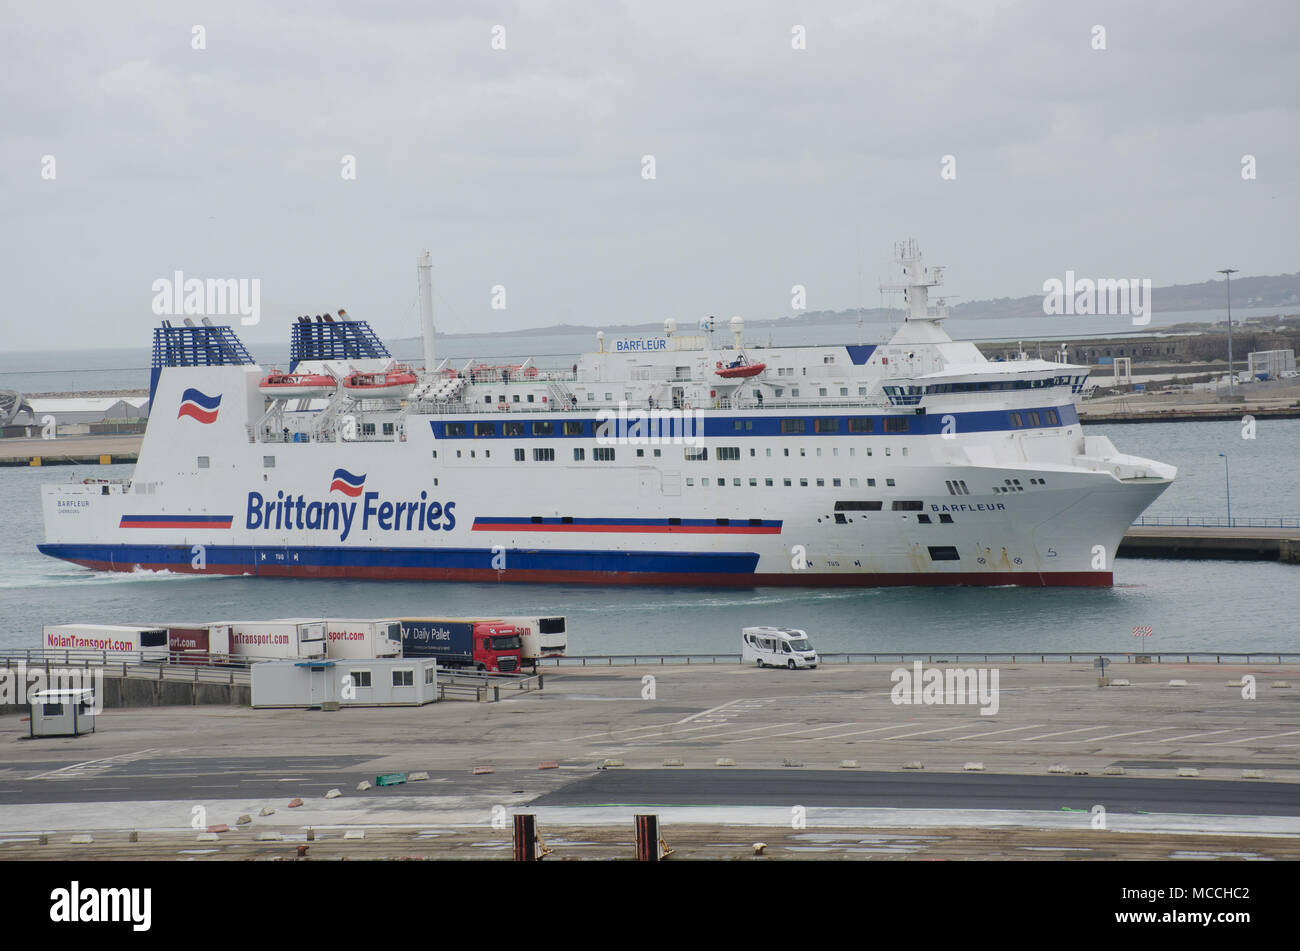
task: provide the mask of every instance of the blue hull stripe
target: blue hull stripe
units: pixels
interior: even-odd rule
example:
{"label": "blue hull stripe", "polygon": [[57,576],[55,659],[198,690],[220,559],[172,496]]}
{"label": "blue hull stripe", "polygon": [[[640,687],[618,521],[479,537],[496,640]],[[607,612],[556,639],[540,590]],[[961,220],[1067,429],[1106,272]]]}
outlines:
{"label": "blue hull stripe", "polygon": [[[441,548],[437,549],[244,546],[207,545],[204,554],[207,569],[238,568],[255,574],[259,568],[365,568],[467,569],[490,570],[497,555],[491,548]],[[558,550],[518,549],[505,551],[506,563],[510,570],[595,572],[705,574],[754,574],[759,556],[754,552],[725,552]],[[37,547],[45,555],[72,561],[124,565],[177,566],[189,571],[194,555],[190,546],[62,544],[43,544]]]}
{"label": "blue hull stripe", "polygon": [[[944,432],[944,420],[950,417],[956,421],[948,428],[960,433],[1008,431],[1013,432],[1052,429],[1075,425],[1079,420],[1073,404],[1015,408],[1026,425],[1019,427],[1012,426],[1010,409],[964,412],[937,412],[917,415],[905,408],[887,415],[823,413],[814,415],[796,414],[784,415],[706,416],[703,421],[703,436],[711,438],[775,437],[786,436],[835,436],[872,437],[938,435]],[[598,424],[591,416],[574,417],[557,410],[538,419],[536,413],[519,414],[517,419],[484,420],[481,415],[472,415],[459,419],[440,417],[429,422],[435,439],[593,438]],[[1044,420],[1048,410],[1056,410],[1060,420],[1058,425],[1028,426],[1029,414],[1036,413]],[[871,432],[850,432],[850,419],[868,419],[872,421]],[[886,431],[885,420],[905,420],[906,431]],[[802,420],[803,432],[783,431],[783,423],[789,420]],[[838,424],[834,430],[820,431],[820,420],[834,419]],[[521,432],[506,435],[506,422],[522,426]],[[533,423],[550,424],[551,432],[534,432]],[[565,433],[564,423],[581,423],[580,431]],[[464,429],[459,435],[449,435],[448,425]],[[634,419],[647,410],[629,409],[629,416]],[[611,436],[617,416],[609,416]],[[665,422],[662,441],[669,441]],[[480,426],[480,435],[475,434],[475,425]]]}

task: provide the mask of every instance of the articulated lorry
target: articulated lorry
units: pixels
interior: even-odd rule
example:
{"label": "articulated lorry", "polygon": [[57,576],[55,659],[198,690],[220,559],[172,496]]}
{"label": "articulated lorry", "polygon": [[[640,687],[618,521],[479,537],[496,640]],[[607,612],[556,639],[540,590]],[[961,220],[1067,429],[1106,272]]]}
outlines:
{"label": "articulated lorry", "polygon": [[511,673],[518,671],[522,664],[522,647],[519,635],[513,626],[501,622],[427,618],[405,618],[400,621],[402,636],[402,657],[436,657],[442,667],[472,667],[481,671]]}

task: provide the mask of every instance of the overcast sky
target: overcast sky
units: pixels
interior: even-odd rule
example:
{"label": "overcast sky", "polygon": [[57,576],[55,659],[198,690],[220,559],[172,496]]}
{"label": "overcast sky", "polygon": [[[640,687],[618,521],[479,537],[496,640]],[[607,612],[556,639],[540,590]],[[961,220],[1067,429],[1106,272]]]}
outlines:
{"label": "overcast sky", "polygon": [[[418,334],[415,261],[424,247],[434,252],[438,329],[458,333],[572,323],[594,325],[739,314],[758,319],[791,313],[791,285],[806,285],[809,310],[878,306],[893,242],[912,235],[947,275],[954,300],[1039,293],[1050,276],[1139,277],[1161,284],[1203,281],[1229,265],[1251,276],[1300,270],[1298,3],[1279,2],[755,2],[540,2],[94,3],[8,4],[0,40],[0,255],[5,295],[2,346],[12,349],[144,345],[155,322],[152,282],[173,276],[261,280],[261,324],[239,329],[246,341],[286,340],[292,316],[344,307],[389,337]],[[492,309],[493,285],[505,286],[505,310]],[[956,179],[941,178],[943,156],[955,157]],[[1257,178],[1242,179],[1244,155],[1254,156]],[[355,157],[355,179],[344,178],[344,156]],[[644,178],[644,155],[654,156],[654,179]],[[807,49],[791,48],[802,25]],[[498,24],[507,48],[492,49]]]}

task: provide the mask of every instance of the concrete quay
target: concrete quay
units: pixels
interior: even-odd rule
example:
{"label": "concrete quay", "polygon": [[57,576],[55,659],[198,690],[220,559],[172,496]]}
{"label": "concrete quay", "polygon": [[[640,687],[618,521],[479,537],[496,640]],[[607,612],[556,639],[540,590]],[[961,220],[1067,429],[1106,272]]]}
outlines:
{"label": "concrete quay", "polygon": [[[0,716],[0,857],[50,857],[74,833],[121,845],[131,829],[170,857],[183,847],[226,858],[273,857],[310,828],[332,840],[314,854],[462,856],[508,856],[509,813],[534,812],[542,832],[578,844],[569,856],[611,857],[631,839],[631,816],[654,811],[690,857],[748,857],[753,840],[779,844],[779,857],[984,856],[993,843],[1022,857],[1189,857],[1198,852],[1300,857],[1300,712],[1299,665],[1127,665],[1103,688],[1089,663],[981,666],[997,704],[895,704],[891,695],[897,665],[833,665],[809,671],[759,670],[738,665],[565,668],[546,671],[546,689],[487,704],[440,703],[420,708],[271,711],[215,706],[106,710],[94,735],[30,741],[18,716]],[[230,825],[215,844],[196,845],[191,823],[197,805],[208,823]],[[412,777],[398,786],[373,786],[378,775],[396,771]],[[118,857],[89,847],[79,857]]]}

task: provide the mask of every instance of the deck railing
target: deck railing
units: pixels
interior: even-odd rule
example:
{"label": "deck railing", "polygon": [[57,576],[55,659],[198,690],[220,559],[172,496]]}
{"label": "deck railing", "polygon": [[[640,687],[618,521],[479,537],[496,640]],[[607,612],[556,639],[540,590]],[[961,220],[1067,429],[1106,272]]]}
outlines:
{"label": "deck railing", "polygon": [[1138,526],[1172,527],[1237,528],[1300,528],[1300,517],[1273,516],[1235,517],[1229,519],[1223,516],[1142,516],[1132,524]]}

